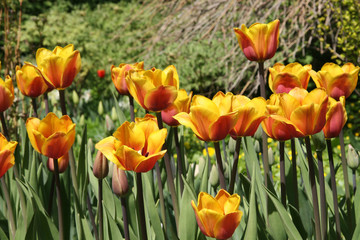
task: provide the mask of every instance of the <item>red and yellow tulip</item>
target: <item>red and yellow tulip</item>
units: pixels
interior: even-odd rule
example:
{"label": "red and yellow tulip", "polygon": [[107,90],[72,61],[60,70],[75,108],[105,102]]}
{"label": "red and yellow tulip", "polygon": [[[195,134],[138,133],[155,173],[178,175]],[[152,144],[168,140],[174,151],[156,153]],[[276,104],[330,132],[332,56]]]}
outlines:
{"label": "red and yellow tulip", "polygon": [[20,68],[18,65],[16,68],[16,79],[17,85],[22,94],[29,97],[35,98],[45,93],[48,89],[48,85],[47,85],[43,76],[39,69],[34,66],[30,64],[26,64]]}
{"label": "red and yellow tulip", "polygon": [[326,116],[326,123],[323,129],[324,135],[326,139],[333,138],[339,136],[340,132],[344,126],[347,120],[347,114],[345,108],[345,97],[341,96],[338,102],[334,99],[330,97],[329,99],[328,110]]}
{"label": "red and yellow tulip", "polygon": [[166,150],[161,151],[167,135],[167,129],[163,129],[159,130],[156,119],[154,116],[148,114],[143,118],[136,118],[135,123],[125,122],[113,133],[113,136],[105,138],[96,144],[95,147],[104,154],[106,158],[116,164],[119,169],[137,172],[146,172],[152,169],[157,161],[163,157],[166,151]]}
{"label": "red and yellow tulip", "polygon": [[150,70],[130,70],[128,75],[126,78],[126,83],[127,83],[129,92],[131,95],[137,102],[140,105],[145,109],[149,111],[159,112],[169,107],[176,99],[179,87],[179,78],[175,66],[171,65],[163,70],[153,68]]}
{"label": "red and yellow tulip", "polygon": [[285,66],[281,63],[277,63],[271,68],[269,68],[270,75],[269,76],[269,86],[273,93],[287,93],[295,87],[307,89],[308,83],[310,78],[309,71],[313,68],[310,64],[303,66],[296,62],[295,63],[291,63]]}
{"label": "red and yellow tulip", "polygon": [[129,64],[121,63],[118,68],[113,65],[111,67],[111,77],[117,91],[122,95],[129,95],[128,87],[126,82],[126,78],[130,70],[143,70],[144,68],[144,62],[141,62],[133,64]]}
{"label": "red and yellow tulip", "polygon": [[1,78],[0,79],[0,113],[3,112],[9,108],[12,104],[14,99],[14,89],[12,81],[13,80],[9,77],[11,76],[6,76],[5,81]]}
{"label": "red and yellow tulip", "polygon": [[358,79],[358,75],[360,70],[360,67],[355,66],[351,63],[347,63],[340,67],[339,65],[332,63],[325,63],[319,72],[311,71],[310,70],[310,74],[315,83],[317,87],[325,88],[328,95],[338,101],[341,96],[345,96],[345,98],[349,97],[356,87]]}
{"label": "red and yellow tulip", "polygon": [[215,198],[208,194],[204,192],[200,192],[198,196],[198,206],[195,205],[194,201],[191,202],[192,206],[193,207],[198,225],[203,234],[209,237],[220,239],[227,239],[231,237],[238,226],[241,220],[243,213],[242,211],[238,210],[240,202],[240,196],[237,194],[230,195],[228,192],[223,189],[221,189],[218,193]]}
{"label": "red and yellow tulip", "polygon": [[235,34],[239,43],[240,47],[248,60],[261,62],[265,60],[273,57],[277,49],[279,41],[279,19],[274,21],[266,24],[257,23],[253,24],[248,28],[243,24],[240,29],[238,28],[234,28]]}
{"label": "red and yellow tulip", "polygon": [[58,159],[63,156],[69,151],[75,140],[75,125],[72,121],[69,116],[65,115],[60,118],[57,117],[54,113],[50,112],[45,118],[41,120],[37,118],[28,118],[26,122],[26,127],[30,142],[35,150],[40,153],[48,157]]}
{"label": "red and yellow tulip", "polygon": [[15,141],[7,141],[7,140],[0,132],[0,179],[15,163],[14,152],[16,147],[18,143]]}

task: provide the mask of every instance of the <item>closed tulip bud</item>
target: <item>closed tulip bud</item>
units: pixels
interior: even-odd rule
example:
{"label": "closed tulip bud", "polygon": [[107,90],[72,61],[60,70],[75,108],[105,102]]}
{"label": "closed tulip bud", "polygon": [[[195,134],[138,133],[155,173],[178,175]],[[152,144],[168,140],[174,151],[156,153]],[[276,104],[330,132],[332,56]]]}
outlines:
{"label": "closed tulip bud", "polygon": [[72,94],[73,103],[76,105],[79,103],[79,97],[75,90],[74,91],[73,89]]}
{"label": "closed tulip bud", "polygon": [[112,107],[111,114],[111,118],[114,122],[115,121],[118,119],[117,113],[115,107]]}
{"label": "closed tulip bud", "polygon": [[87,144],[89,149],[90,149],[91,153],[93,153],[95,149],[94,146],[94,144],[92,138],[90,138],[89,137],[88,142]]}
{"label": "closed tulip bud", "polygon": [[106,114],[105,117],[105,124],[107,131],[112,132],[114,130],[115,126],[113,122],[109,116],[109,115]]}
{"label": "closed tulip bud", "polygon": [[77,134],[76,137],[77,142],[80,143],[82,142],[82,136],[79,134]]}
{"label": "closed tulip bud", "polygon": [[324,135],[323,131],[321,131],[311,136],[311,138],[315,147],[315,150],[318,151],[324,151],[326,147],[326,144]]}
{"label": "closed tulip bud", "polygon": [[258,153],[262,152],[261,151],[260,145],[258,140],[255,140],[254,147],[255,151]]}
{"label": "closed tulip bud", "polygon": [[96,155],[93,167],[93,172],[94,176],[98,178],[98,179],[102,179],[106,177],[109,171],[108,162],[108,161],[104,155],[99,150]]}
{"label": "closed tulip bud", "polygon": [[199,160],[198,167],[199,165],[198,172],[200,175],[202,174],[204,170],[205,164],[207,160],[206,160],[202,157],[200,157]]}
{"label": "closed tulip bud", "polygon": [[359,164],[359,156],[357,152],[352,146],[352,145],[349,144],[348,146],[348,150],[347,163],[348,165],[351,169],[356,170],[358,168]]}
{"label": "closed tulip bud", "polygon": [[79,122],[79,126],[84,126],[85,122],[85,117],[83,113],[80,117]]}
{"label": "closed tulip bud", "polygon": [[121,197],[127,194],[129,189],[129,187],[127,177],[125,171],[114,166],[113,170],[112,183],[112,187],[113,191],[116,195]]}
{"label": "closed tulip bud", "polygon": [[270,166],[274,165],[275,161],[275,159],[273,151],[271,147],[269,147],[268,150],[268,160],[269,166]]}
{"label": "closed tulip bud", "polygon": [[104,109],[102,101],[100,101],[98,105],[98,114],[101,115],[104,113]]}
{"label": "closed tulip bud", "polygon": [[256,140],[261,141],[262,137],[262,127],[260,124],[259,127],[258,126],[256,133],[255,131],[254,137]]}
{"label": "closed tulip bud", "polygon": [[[67,152],[66,154],[58,159],[57,158],[58,163],[58,167],[59,173],[63,173],[67,168],[69,164],[69,155]],[[49,171],[54,172],[54,162],[53,158],[48,158],[47,165],[47,169],[48,167]]]}
{"label": "closed tulip bud", "polygon": [[210,173],[210,177],[209,179],[211,186],[216,187],[218,185],[219,181],[218,171],[215,165],[212,165],[211,171]]}

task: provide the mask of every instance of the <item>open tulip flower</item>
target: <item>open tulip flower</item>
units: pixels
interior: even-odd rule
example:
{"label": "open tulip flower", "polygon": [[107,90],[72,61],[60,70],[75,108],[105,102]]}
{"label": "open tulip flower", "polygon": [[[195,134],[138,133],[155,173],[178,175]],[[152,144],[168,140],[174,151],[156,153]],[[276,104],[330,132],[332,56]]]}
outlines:
{"label": "open tulip flower", "polygon": [[345,97],[341,96],[338,102],[334,99],[330,97],[329,100],[328,108],[326,116],[326,123],[323,129],[324,135],[326,139],[333,138],[339,136],[340,132],[344,126],[347,120],[347,114],[345,108]]}
{"label": "open tulip flower", "polygon": [[41,95],[47,91],[48,89],[48,85],[47,85],[43,76],[40,70],[34,66],[30,64],[25,64],[21,69],[18,65],[16,68],[16,79],[17,85],[22,94],[29,97],[35,98]]}
{"label": "open tulip flower", "polygon": [[241,95],[235,95],[232,100],[232,111],[238,111],[238,118],[236,124],[232,130],[230,131],[230,135],[235,139],[239,137],[246,136],[253,136],[255,133],[262,120],[266,118],[265,114],[266,108],[266,101],[261,97],[255,98],[251,100],[245,96]]}
{"label": "open tulip flower", "polygon": [[296,87],[301,88],[307,89],[308,83],[310,78],[309,71],[313,68],[310,64],[303,66],[297,62],[291,63],[285,66],[281,63],[277,63],[271,68],[269,68],[269,86],[273,93],[288,93],[292,89]]}
{"label": "open tulip flower", "polygon": [[181,124],[177,121],[177,120],[172,117],[179,113],[184,112],[189,113],[192,96],[192,92],[188,95],[186,91],[184,89],[180,89],[178,92],[177,98],[175,100],[173,104],[172,104],[166,109],[161,112],[162,118],[162,119],[167,125],[172,126],[177,126]]}
{"label": "open tulip flower", "polygon": [[274,21],[266,24],[257,23],[253,24],[248,28],[243,24],[240,29],[238,28],[234,28],[235,34],[239,43],[240,47],[248,60],[253,61],[262,62],[273,57],[277,49],[279,40],[279,19]]}
{"label": "open tulip flower", "polygon": [[77,50],[74,51],[74,45],[70,44],[63,48],[58,46],[52,51],[44,48],[38,49],[36,55],[37,68],[41,71],[46,81],[50,88],[55,88],[59,90],[63,90],[71,85],[75,77],[79,72],[81,67],[81,63],[80,52]]}
{"label": "open tulip flower", "polygon": [[12,104],[14,99],[14,89],[12,81],[13,80],[9,77],[11,76],[6,76],[5,81],[1,78],[0,79],[0,113],[3,112],[9,108]]}
{"label": "open tulip flower", "polygon": [[243,212],[238,209],[240,202],[240,196],[237,194],[230,195],[228,192],[223,189],[221,189],[218,193],[215,198],[208,194],[204,192],[200,192],[198,196],[198,205],[196,206],[193,200],[191,203],[194,210],[197,222],[200,229],[204,235],[218,239],[226,239],[231,237],[238,226],[242,218]]}
{"label": "open tulip flower", "polygon": [[[58,167],[59,173],[64,173],[67,168],[69,164],[69,153],[67,153],[61,157],[57,159],[58,163]],[[54,163],[53,158],[48,158],[47,164],[47,168],[52,172],[54,172]]]}
{"label": "open tulip flower", "polygon": [[69,151],[75,140],[75,125],[72,121],[69,116],[65,115],[59,119],[54,113],[50,112],[45,118],[41,120],[37,118],[28,118],[26,122],[26,127],[30,142],[35,150],[40,153],[48,157],[57,159],[63,156]]}
{"label": "open tulip flower", "polygon": [[182,112],[173,117],[180,122],[179,123],[187,127],[190,127],[199,139],[205,141],[219,141],[225,138],[229,133],[231,129],[235,126],[238,116],[238,111],[232,111],[232,102],[233,94],[229,92],[225,95],[223,92],[218,92],[213,98],[212,100],[200,95],[195,95],[193,98],[190,109],[190,113]]}
{"label": "open tulip flower", "polygon": [[137,101],[138,104],[142,106],[145,110],[157,112],[161,111],[169,107],[176,99],[179,87],[179,78],[175,66],[171,65],[163,70],[153,68],[150,70],[130,70],[128,75],[126,78],[126,83],[127,83],[129,92],[133,98]]}
{"label": "open tulip flower", "polygon": [[16,147],[18,143],[15,141],[7,141],[7,140],[0,132],[0,179],[15,163],[14,152]]}
{"label": "open tulip flower", "polygon": [[167,130],[164,128],[159,130],[156,119],[154,116],[148,114],[143,118],[136,118],[135,123],[125,122],[113,133],[113,135],[102,140],[95,145],[96,149],[102,152],[108,160],[112,161],[119,168],[123,170],[133,171],[138,173],[142,172],[146,172],[152,169],[157,161],[163,157],[166,151],[166,150],[161,151],[167,135]]}
{"label": "open tulip flower", "polygon": [[327,63],[323,65],[320,71],[316,72],[312,70],[310,74],[315,83],[317,87],[325,88],[328,95],[338,101],[341,96],[345,96],[345,98],[349,97],[356,87],[357,84],[360,67],[355,66],[351,63],[347,63],[340,67],[339,65],[332,63]]}
{"label": "open tulip flower", "polygon": [[129,64],[121,63],[118,68],[113,65],[111,67],[111,77],[117,91],[122,95],[129,95],[128,87],[126,81],[126,77],[129,71],[133,69],[136,70],[143,70],[144,68],[144,62],[141,62],[133,64]]}

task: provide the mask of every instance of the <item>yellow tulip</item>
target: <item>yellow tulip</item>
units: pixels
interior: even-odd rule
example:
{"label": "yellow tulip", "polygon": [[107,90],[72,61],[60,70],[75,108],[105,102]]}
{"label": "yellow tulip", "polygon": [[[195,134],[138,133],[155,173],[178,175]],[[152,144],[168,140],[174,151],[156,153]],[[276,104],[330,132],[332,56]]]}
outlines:
{"label": "yellow tulip", "polygon": [[269,59],[273,57],[277,49],[279,40],[279,19],[274,21],[266,24],[257,23],[253,24],[248,28],[243,24],[240,29],[238,28],[234,28],[235,34],[239,43],[240,47],[248,60],[253,61],[263,62],[264,60]]}
{"label": "yellow tulip", "polygon": [[231,237],[238,226],[241,220],[243,213],[242,211],[238,210],[240,202],[240,196],[237,194],[230,195],[226,190],[222,189],[218,192],[215,198],[208,194],[204,192],[200,192],[198,196],[198,206],[195,205],[194,201],[191,202],[192,206],[193,207],[198,225],[203,234],[209,237],[220,239],[227,239]]}
{"label": "yellow tulip", "polygon": [[129,64],[121,63],[118,68],[113,65],[111,67],[111,77],[116,89],[120,94],[125,95],[129,95],[128,87],[126,81],[126,75],[127,77],[129,71],[133,69],[138,70],[143,70],[144,68],[144,62],[141,62],[133,64]]}
{"label": "yellow tulip", "polygon": [[14,89],[12,81],[13,80],[9,77],[11,76],[6,76],[5,81],[1,78],[0,79],[0,113],[3,112],[9,108],[12,104],[14,99]]}
{"label": "yellow tulip", "polygon": [[188,95],[186,91],[184,89],[180,89],[178,92],[177,98],[175,100],[170,106],[161,112],[162,118],[162,119],[167,125],[172,126],[177,126],[181,124],[177,121],[177,120],[172,117],[179,113],[184,112],[189,113],[192,96],[192,92]]}
{"label": "yellow tulip", "polygon": [[37,118],[28,118],[26,122],[26,127],[30,142],[35,150],[40,153],[48,157],[58,159],[64,155],[69,151],[75,140],[75,125],[72,121],[69,116],[65,115],[59,119],[54,113],[50,112],[45,118],[41,120]]}
{"label": "yellow tulip", "polygon": [[102,152],[108,160],[112,161],[119,169],[137,172],[146,172],[152,169],[157,161],[161,159],[164,155],[166,150],[161,151],[167,135],[167,129],[163,129],[159,130],[156,119],[154,116],[148,114],[143,118],[136,118],[135,123],[125,122],[113,133],[113,136],[105,138],[96,144],[95,148]]}
{"label": "yellow tulip", "polygon": [[47,91],[48,87],[42,74],[38,68],[30,64],[25,64],[21,69],[18,65],[16,68],[16,77],[17,85],[22,94],[29,97],[35,98],[41,95]]}
{"label": "yellow tulip", "polygon": [[16,147],[18,143],[15,141],[7,141],[7,140],[0,132],[0,179],[15,163],[14,152]]}
{"label": "yellow tulip", "polygon": [[338,102],[334,99],[330,97],[329,100],[328,108],[326,116],[326,123],[323,129],[324,135],[326,139],[333,138],[339,136],[340,132],[344,126],[347,120],[347,114],[345,108],[345,97],[341,96]]}

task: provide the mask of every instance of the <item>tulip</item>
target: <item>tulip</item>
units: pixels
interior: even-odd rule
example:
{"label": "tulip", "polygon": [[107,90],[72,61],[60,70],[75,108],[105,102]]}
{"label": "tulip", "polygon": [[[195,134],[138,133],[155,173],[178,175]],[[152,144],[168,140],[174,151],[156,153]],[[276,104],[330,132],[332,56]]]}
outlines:
{"label": "tulip", "polygon": [[260,97],[251,100],[245,96],[239,95],[235,95],[232,101],[232,111],[237,111],[239,115],[236,124],[232,130],[230,131],[230,135],[235,139],[239,137],[246,136],[253,136],[255,133],[262,120],[266,118],[265,114],[266,108],[266,100]]}
{"label": "tulip", "polygon": [[0,132],[0,179],[15,163],[14,152],[16,147],[18,143],[15,141],[7,141],[7,140],[4,135],[3,136]]}
{"label": "tulip", "polygon": [[37,118],[28,118],[26,122],[26,127],[30,142],[35,150],[40,153],[48,157],[57,159],[63,156],[69,151],[75,140],[75,125],[72,121],[69,116],[65,115],[59,119],[54,113],[50,112],[45,118],[41,120]]}
{"label": "tulip", "polygon": [[163,70],[153,68],[150,70],[130,70],[126,80],[128,87],[129,92],[131,95],[145,110],[158,112],[164,110],[170,106],[174,102],[177,97],[179,86],[179,78],[175,66],[171,65]]}
{"label": "tulip", "polygon": [[121,63],[118,68],[113,65],[111,67],[111,77],[117,91],[122,95],[129,95],[129,92],[128,87],[126,82],[126,78],[130,70],[134,69],[135,70],[143,70],[144,68],[144,62],[141,62],[133,64],[129,64]]}
{"label": "tulip", "polygon": [[[69,155],[67,152],[65,155],[57,159],[58,163],[58,165],[59,173],[64,173],[67,168],[69,164]],[[47,168],[52,172],[54,172],[54,163],[53,158],[48,158],[47,164]]]}
{"label": "tulip", "polygon": [[129,187],[128,181],[127,178],[125,171],[121,169],[114,166],[113,170],[112,181],[112,189],[114,193],[118,196],[122,197],[126,195],[128,193]]}
{"label": "tulip", "polygon": [[136,121],[131,123],[126,121],[113,133],[113,136],[105,138],[96,144],[95,148],[102,152],[108,160],[112,161],[119,168],[123,170],[133,171],[138,173],[142,172],[146,172],[152,169],[157,161],[163,157],[166,151],[166,150],[161,151],[167,135],[167,130],[163,129],[159,130],[155,117],[148,114],[143,118],[137,118]]}
{"label": "tulip", "polygon": [[330,97],[329,99],[329,103],[328,108],[326,115],[326,123],[323,129],[324,135],[326,139],[333,138],[339,136],[340,132],[344,126],[347,120],[347,114],[345,108],[345,97],[341,96],[338,102],[334,99]]}
{"label": "tulip", "polygon": [[192,95],[192,91],[188,96],[184,89],[182,89],[178,91],[178,93],[177,97],[172,105],[171,105],[166,109],[161,112],[162,119],[167,125],[175,127],[176,126],[180,125],[180,124],[177,120],[172,117],[181,112],[183,112],[190,113],[190,107]]}
{"label": "tulip", "polygon": [[105,156],[99,151],[98,151],[94,162],[93,169],[93,173],[96,178],[101,179],[105,178],[108,174],[109,170],[108,162]]}
{"label": "tulip", "polygon": [[18,65],[16,68],[16,77],[17,85],[20,91],[21,91],[23,95],[34,98],[38,97],[43,94],[48,90],[48,85],[47,85],[43,76],[39,69],[34,66],[30,64],[25,64],[21,69]]}
{"label": "tulip", "polygon": [[269,59],[273,57],[277,49],[279,40],[279,19],[274,21],[266,24],[257,23],[253,24],[248,28],[243,24],[240,29],[238,28],[234,28],[235,34],[239,43],[240,47],[248,60],[253,61],[263,62],[264,60]]}
{"label": "tulip", "polygon": [[238,113],[231,111],[232,101],[233,96],[232,93],[225,94],[219,91],[212,100],[200,95],[195,95],[193,98],[190,109],[190,113],[182,112],[173,117],[180,122],[179,123],[185,126],[190,127],[199,139],[205,141],[219,141],[225,138],[233,127],[235,126],[238,117]]}
{"label": "tulip", "polygon": [[55,88],[59,90],[63,90],[71,85],[75,77],[80,70],[81,66],[81,60],[79,51],[77,50],[74,51],[74,45],[70,44],[63,48],[58,46],[52,51],[44,48],[38,49],[36,55],[36,60],[38,68],[42,73],[47,83],[50,88]]}
{"label": "tulip", "polygon": [[346,63],[341,67],[336,64],[332,63],[325,63],[319,72],[316,72],[312,70],[309,72],[317,87],[325,88],[328,95],[338,101],[341,96],[345,96],[345,98],[349,97],[356,87],[357,84],[360,67],[355,66],[351,63]]}
{"label": "tulip", "polygon": [[271,68],[269,68],[270,75],[269,76],[269,86],[271,90],[275,93],[288,93],[292,89],[296,87],[307,89],[308,84],[310,76],[309,71],[313,68],[310,64],[303,66],[296,62],[295,63],[291,63],[285,66],[281,63],[277,63]]}
{"label": "tulip", "polygon": [[105,70],[103,69],[99,69],[101,70],[97,70],[97,74],[99,78],[104,78],[105,76]]}
{"label": "tulip", "polygon": [[12,104],[14,99],[14,89],[12,81],[13,80],[9,77],[11,76],[6,76],[5,81],[1,78],[0,79],[0,113],[3,112],[9,108]]}
{"label": "tulip", "polygon": [[204,235],[218,239],[226,239],[231,237],[238,226],[242,218],[243,212],[238,209],[240,202],[240,196],[236,194],[231,195],[222,188],[218,193],[215,198],[208,194],[204,192],[200,192],[198,199],[198,206],[195,205],[194,201],[191,202],[192,206],[194,210],[197,222],[200,229]]}

